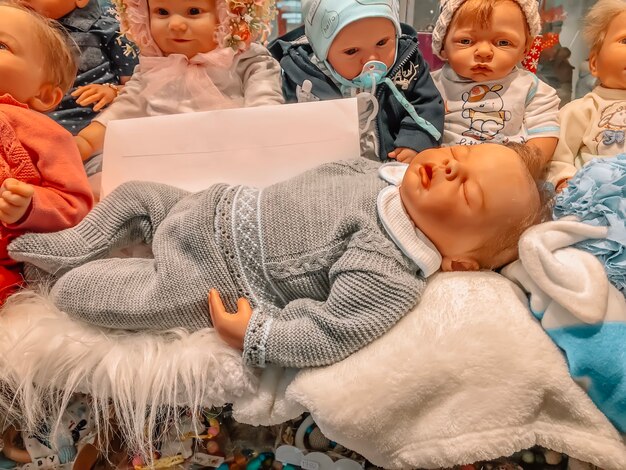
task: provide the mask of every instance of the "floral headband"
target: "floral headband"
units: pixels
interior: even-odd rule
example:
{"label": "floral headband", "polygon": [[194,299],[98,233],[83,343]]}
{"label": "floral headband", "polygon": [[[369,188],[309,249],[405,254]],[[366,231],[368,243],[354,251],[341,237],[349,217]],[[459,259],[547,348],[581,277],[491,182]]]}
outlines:
{"label": "floral headband", "polygon": [[223,47],[230,47],[237,51],[245,49],[252,42],[265,42],[271,31],[270,23],[274,18],[276,13],[275,0],[225,0],[226,11],[226,15],[220,15],[220,22],[218,36],[218,43]]}
{"label": "floral headband", "polygon": [[[271,31],[270,23],[274,18],[276,13],[275,0],[215,0],[219,24],[216,33],[216,41],[220,47],[229,47],[236,51],[246,50],[251,42],[265,42]],[[150,33],[148,0],[112,0],[121,26],[122,33],[126,35],[137,45],[144,56],[162,56],[163,54],[155,43]]]}

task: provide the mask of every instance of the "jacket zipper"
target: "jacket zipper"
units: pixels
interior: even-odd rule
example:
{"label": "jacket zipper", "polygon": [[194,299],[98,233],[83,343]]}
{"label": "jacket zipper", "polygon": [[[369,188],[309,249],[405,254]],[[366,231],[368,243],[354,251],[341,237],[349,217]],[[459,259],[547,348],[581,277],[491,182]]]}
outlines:
{"label": "jacket zipper", "polygon": [[[408,50],[404,55],[403,59],[396,66],[392,68],[388,75],[388,76],[392,76],[404,67],[418,47],[417,42],[413,41],[413,43]],[[382,143],[380,139],[380,134],[379,129],[381,122],[380,111],[380,107],[379,112],[376,118],[376,124],[374,127],[374,132],[376,140],[378,143],[378,149],[380,154],[382,148]],[[380,101],[379,99],[382,93],[382,86],[376,90],[375,95],[376,100]],[[384,160],[388,157],[382,158],[379,154],[379,159]]]}

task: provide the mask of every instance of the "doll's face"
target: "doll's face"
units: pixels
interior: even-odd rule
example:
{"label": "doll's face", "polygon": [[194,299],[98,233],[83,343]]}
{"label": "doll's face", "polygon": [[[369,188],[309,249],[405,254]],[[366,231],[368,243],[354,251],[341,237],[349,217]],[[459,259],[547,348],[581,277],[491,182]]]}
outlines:
{"label": "doll's face", "polygon": [[150,30],[153,39],[164,55],[175,54],[182,54],[189,58],[199,53],[209,52],[217,47],[215,39],[215,30],[217,26],[217,19],[213,0],[149,0],[150,18]]}
{"label": "doll's face", "polygon": [[400,187],[400,193],[404,206],[414,223],[436,246],[444,258],[461,259],[483,249],[495,235],[507,231],[521,223],[526,217],[539,207],[539,197],[534,183],[521,159],[514,150],[497,144],[481,144],[483,145],[446,147],[425,150],[417,155],[410,164]]}
{"label": "doll's face", "polygon": [[348,80],[352,80],[360,74],[365,63],[374,60],[382,62],[390,69],[394,63],[396,52],[396,30],[392,21],[386,18],[375,17],[362,19],[346,25],[337,35],[330,46],[327,59],[336,72]]}
{"label": "doll's face", "polygon": [[626,11],[613,18],[607,30],[605,38],[599,50],[595,51],[590,54],[589,63],[590,70],[593,76],[597,77],[602,85],[608,88],[619,89],[626,89]]}
{"label": "doll's face", "polygon": [[46,111],[38,100],[46,88],[47,76],[43,65],[45,57],[44,48],[36,32],[36,26],[33,19],[28,12],[7,6],[0,6],[0,95],[7,94],[39,111]]}
{"label": "doll's face", "polygon": [[469,21],[459,21],[454,17],[445,39],[442,55],[448,62],[450,66],[458,75],[476,82],[495,80],[503,78],[524,58],[528,41],[526,20],[522,11],[516,2],[508,0],[496,4],[493,8],[489,28],[484,28]]}
{"label": "doll's face", "polygon": [[24,0],[24,3],[28,5],[33,9],[42,15],[49,18],[56,19],[62,18],[77,8],[84,8],[89,2],[89,0]]}

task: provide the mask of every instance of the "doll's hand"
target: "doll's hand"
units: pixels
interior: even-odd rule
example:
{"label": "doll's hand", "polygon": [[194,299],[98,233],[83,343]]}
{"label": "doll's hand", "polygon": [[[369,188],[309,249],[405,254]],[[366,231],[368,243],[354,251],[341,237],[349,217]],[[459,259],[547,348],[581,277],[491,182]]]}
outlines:
{"label": "doll's hand", "polygon": [[93,111],[99,111],[112,102],[117,96],[118,90],[112,86],[100,84],[90,84],[78,88],[70,95],[74,97],[77,104],[84,107],[96,103],[93,107]]}
{"label": "doll's hand", "polygon": [[395,159],[400,162],[406,163],[410,163],[415,156],[416,156],[418,152],[412,149],[408,148],[397,148],[388,154],[388,158]]}
{"label": "doll's hand", "polygon": [[12,178],[7,178],[0,188],[0,221],[8,225],[13,224],[20,220],[26,213],[30,206],[34,192],[34,187],[31,185]]}
{"label": "doll's hand", "polygon": [[241,298],[238,299],[238,311],[233,314],[226,312],[224,305],[218,292],[216,289],[211,289],[209,295],[209,309],[212,322],[214,327],[219,335],[227,344],[236,349],[243,350],[244,340],[245,335],[252,313],[252,309],[247,299]]}
{"label": "doll's hand", "polygon": [[563,180],[562,180],[557,184],[556,188],[556,192],[559,193],[564,189],[567,187],[568,181],[572,178],[567,178]]}

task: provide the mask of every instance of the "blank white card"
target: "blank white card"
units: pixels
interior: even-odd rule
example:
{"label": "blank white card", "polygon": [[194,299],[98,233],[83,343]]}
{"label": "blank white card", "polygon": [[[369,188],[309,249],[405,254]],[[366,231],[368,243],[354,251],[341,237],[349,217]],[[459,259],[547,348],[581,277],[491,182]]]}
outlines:
{"label": "blank white card", "polygon": [[106,195],[123,182],[134,180],[151,181],[169,184],[191,191],[197,191],[219,182],[262,187],[287,179],[322,163],[359,157],[359,143],[358,115],[356,98],[253,108],[244,108],[112,121],[108,125],[105,139],[102,180],[102,195]]}

